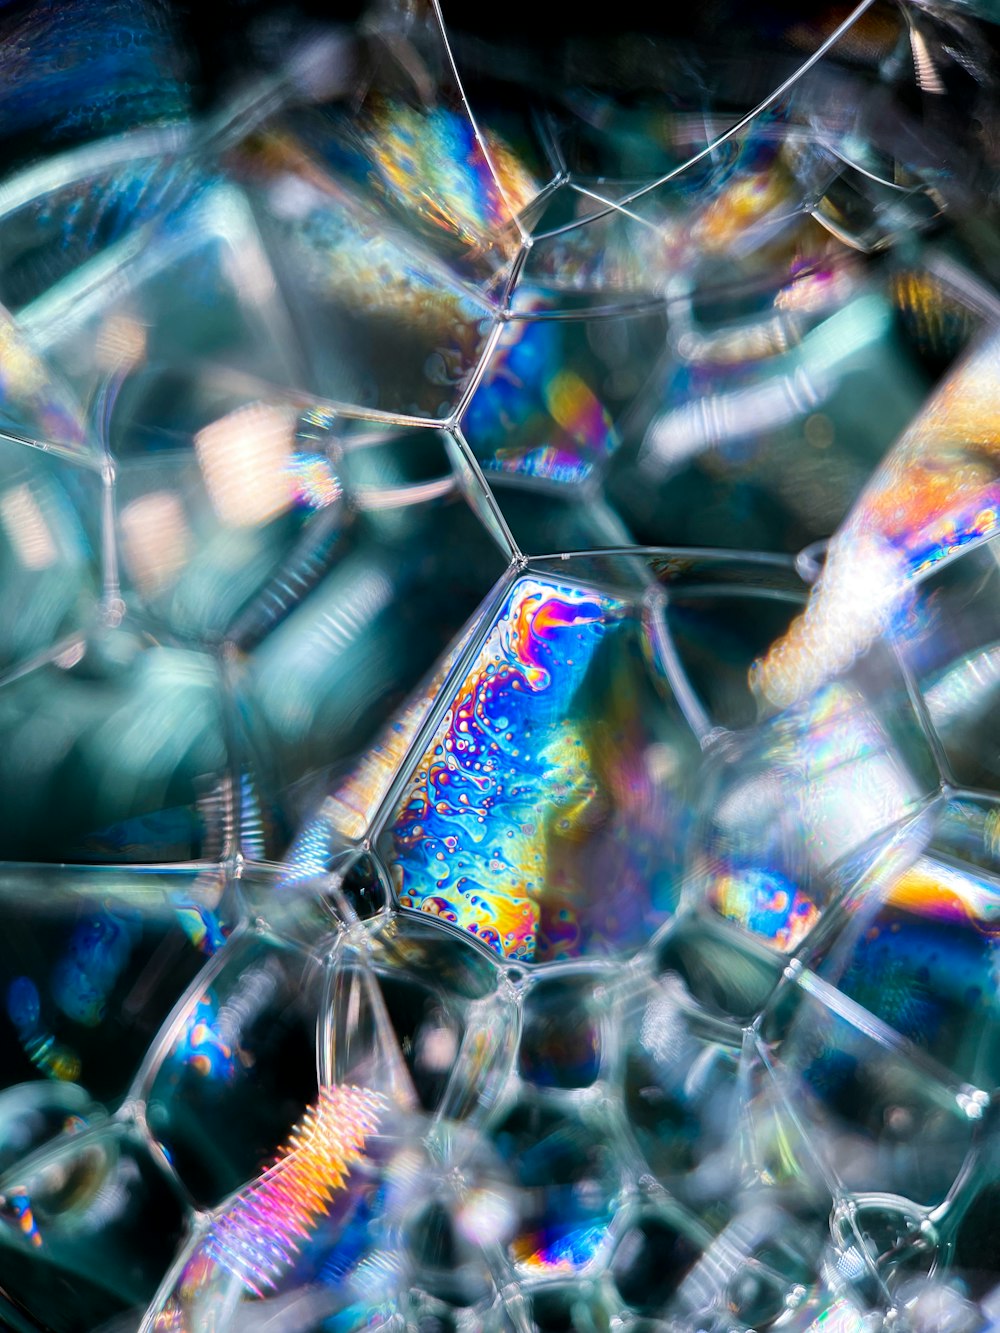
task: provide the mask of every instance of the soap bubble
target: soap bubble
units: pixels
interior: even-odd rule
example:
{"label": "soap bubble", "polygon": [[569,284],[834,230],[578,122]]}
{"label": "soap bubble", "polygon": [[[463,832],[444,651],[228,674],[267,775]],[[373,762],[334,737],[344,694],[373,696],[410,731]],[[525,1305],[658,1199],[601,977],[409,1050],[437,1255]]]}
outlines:
{"label": "soap bubble", "polygon": [[628,11],[547,32],[541,14],[484,15],[392,0],[340,19],[299,7],[65,1],[0,14],[0,789],[0,1321],[11,1328],[579,1333],[979,1332],[1000,1318],[1000,1011],[1000,752],[993,719],[1000,690],[996,34],[990,5],[862,2],[853,11],[713,4],[651,24]]}

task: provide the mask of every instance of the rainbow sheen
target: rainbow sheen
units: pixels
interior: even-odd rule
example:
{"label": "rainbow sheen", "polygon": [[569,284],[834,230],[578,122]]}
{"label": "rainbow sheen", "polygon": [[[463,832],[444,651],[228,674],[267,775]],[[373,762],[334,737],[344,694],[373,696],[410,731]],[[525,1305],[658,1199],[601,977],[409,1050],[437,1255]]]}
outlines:
{"label": "rainbow sheen", "polygon": [[446,32],[447,0],[366,0],[357,16],[272,0],[37,0],[0,6],[5,170],[0,185],[0,892],[0,1327],[157,1333],[982,1333],[1000,1326],[1000,743],[989,725],[1000,690],[1000,340],[994,332],[1000,253],[996,0],[795,9],[695,6],[643,33],[625,12],[546,26],[532,11]]}
{"label": "rainbow sheen", "polygon": [[81,1059],[75,1050],[56,1040],[55,1036],[43,1023],[40,996],[36,985],[29,977],[21,976],[10,982],[7,994],[7,1011],[23,1049],[34,1066],[49,1077],[72,1083],[78,1078],[82,1067]]}
{"label": "rainbow sheen", "polygon": [[924,855],[891,884],[886,900],[897,908],[915,913],[928,919],[968,925],[981,934],[990,937],[1000,929],[1000,884],[983,874]]}
{"label": "rainbow sheen", "polygon": [[175,908],[178,920],[192,944],[202,952],[208,955],[214,954],[224,944],[226,936],[220,924],[217,914],[205,904],[194,902],[179,901]]}
{"label": "rainbow sheen", "polygon": [[782,952],[794,952],[837,901],[841,886],[870,863],[893,830],[918,810],[922,795],[921,781],[895,744],[886,720],[850,683],[836,682],[816,692],[808,700],[769,719],[750,735],[743,772],[721,759],[722,784],[713,806],[698,859],[706,898],[716,911]]}
{"label": "rainbow sheen", "polygon": [[[315,387],[327,398],[361,400],[366,407],[428,418],[445,415],[471,375],[490,327],[492,309],[487,299],[446,270],[439,260],[404,234],[385,227],[384,220],[335,179],[316,156],[289,133],[273,131],[245,147],[241,167],[264,231],[283,252],[282,269],[294,276],[298,306],[306,317],[328,326],[336,354],[321,360]],[[375,378],[357,363],[368,344],[392,326],[404,331],[392,376],[385,365]]]}
{"label": "rainbow sheen", "polygon": [[[568,334],[557,321],[519,319],[509,321],[463,420],[464,432],[487,470],[563,483],[583,483],[615,449],[619,441],[610,414],[586,378],[587,371],[564,363]],[[529,313],[533,302],[522,292],[522,299]]]}
{"label": "rainbow sheen", "polygon": [[0,1218],[17,1229],[33,1248],[40,1248],[42,1244],[42,1236],[37,1224],[29,1195],[24,1191],[12,1191],[0,1201]]}
{"label": "rainbow sheen", "polygon": [[350,1085],[324,1085],[271,1164],[212,1219],[203,1236],[196,1242],[172,1290],[160,1306],[150,1326],[156,1330],[197,1329],[220,1300],[259,1299],[280,1286],[363,1155],[366,1141],[376,1130],[386,1107],[380,1094]]}
{"label": "rainbow sheen", "polygon": [[838,950],[818,968],[819,974],[915,1046],[926,1051],[958,1075],[982,1085],[995,1085],[1000,1037],[1000,1012],[997,1005],[997,943],[1000,938],[1000,887],[988,873],[925,854],[888,885],[876,910],[858,908],[858,921]]}
{"label": "rainbow sheen", "polygon": [[824,568],[806,608],[755,667],[752,680],[765,698],[779,708],[800,699],[849,665],[881,633],[894,628],[901,601],[910,586],[938,564],[1000,532],[1000,441],[995,412],[996,389],[1000,379],[1000,345],[994,335],[979,345],[935,393],[872,478],[830,546]]}
{"label": "rainbow sheen", "polygon": [[576,1227],[555,1228],[543,1233],[529,1233],[518,1237],[514,1250],[515,1257],[519,1265],[532,1273],[551,1274],[576,1272],[593,1260],[609,1236],[609,1227],[606,1222]]}
{"label": "rainbow sheen", "polygon": [[44,441],[51,441],[84,457],[89,452],[83,408],[74,399],[67,386],[59,381],[9,313],[0,307],[0,421],[9,431]]}
{"label": "rainbow sheen", "polygon": [[444,657],[428,684],[407,702],[399,714],[375,740],[363,758],[349,771],[324,800],[319,812],[306,823],[289,852],[289,866],[280,883],[287,885],[325,873],[331,868],[335,853],[343,844],[359,840],[368,830],[389,792],[392,783],[442,687],[469,638],[467,633]]}
{"label": "rainbow sheen", "polygon": [[302,451],[297,454],[288,462],[296,503],[305,509],[314,510],[325,508],[342,497],[343,488],[326,455]]}
{"label": "rainbow sheen", "polygon": [[722,916],[737,923],[754,934],[764,938],[784,952],[792,952],[820,919],[820,909],[814,901],[786,876],[777,871],[751,867],[733,867],[727,872],[718,874],[710,889],[710,900]]}
{"label": "rainbow sheen", "polygon": [[219,1030],[219,1005],[213,993],[209,991],[195,1003],[177,1040],[173,1058],[202,1077],[230,1081],[235,1075],[234,1051]]}
{"label": "rainbow sheen", "polygon": [[481,143],[469,118],[440,105],[422,113],[399,102],[375,101],[360,127],[361,150],[374,168],[379,185],[395,205],[471,245],[482,244],[486,236],[507,226],[514,215],[524,210],[540,188],[525,167],[497,135],[486,133]]}
{"label": "rainbow sheen", "polygon": [[865,1326],[865,1321],[857,1306],[845,1298],[837,1298],[808,1326],[807,1333],[861,1333]]}
{"label": "rainbow sheen", "polygon": [[478,655],[418,767],[394,820],[392,868],[401,905],[443,918],[469,931],[504,957],[532,959],[539,947],[539,932],[559,932],[560,922],[545,920],[551,837],[581,822],[598,793],[593,760],[570,706],[602,639],[624,615],[625,606],[614,598],[528,576],[517,579],[494,619]]}

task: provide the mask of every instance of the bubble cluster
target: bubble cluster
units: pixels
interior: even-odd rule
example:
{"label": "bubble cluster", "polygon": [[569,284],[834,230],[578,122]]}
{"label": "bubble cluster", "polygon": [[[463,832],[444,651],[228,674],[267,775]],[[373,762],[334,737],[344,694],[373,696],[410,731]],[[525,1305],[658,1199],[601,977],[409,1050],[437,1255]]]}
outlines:
{"label": "bubble cluster", "polygon": [[0,1325],[59,1333],[355,1333],[986,1333],[1000,1321],[1000,377],[996,32],[989,4],[863,0],[852,12],[712,4],[653,26],[623,12],[619,31],[534,31],[536,15],[504,14],[501,36],[425,0],[374,4],[352,23],[286,6],[219,5],[219,26],[157,0],[64,1],[0,9],[0,794]]}

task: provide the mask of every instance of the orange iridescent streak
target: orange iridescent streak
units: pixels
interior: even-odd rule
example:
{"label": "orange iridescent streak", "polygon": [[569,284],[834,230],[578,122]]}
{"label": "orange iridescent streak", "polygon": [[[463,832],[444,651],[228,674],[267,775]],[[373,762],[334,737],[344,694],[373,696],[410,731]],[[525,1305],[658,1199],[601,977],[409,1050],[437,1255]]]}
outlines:
{"label": "orange iridescent streak", "polygon": [[471,123],[459,114],[439,108],[428,112],[417,112],[398,102],[382,103],[375,101],[365,150],[393,195],[421,214],[435,227],[452,233],[469,245],[484,246],[490,232],[506,227],[514,214],[523,210],[538,192],[539,187],[510,150],[498,138],[487,133],[485,139],[489,160],[473,133]]}
{"label": "orange iridescent streak", "polygon": [[993,336],[965,361],[933,397],[893,449],[862,495],[840,534],[830,545],[824,570],[807,607],[752,672],[752,682],[775,707],[785,707],[801,699],[850,664],[884,629],[891,609],[910,583],[937,563],[972,544],[991,538],[1000,528],[1000,431],[995,405],[1000,386],[1000,338]]}
{"label": "orange iridescent streak", "polygon": [[979,932],[992,935],[1000,931],[1000,892],[992,885],[978,881],[972,876],[956,869],[922,857],[893,883],[886,898],[890,905],[922,916],[958,922],[970,922]]}
{"label": "orange iridescent streak", "polygon": [[321,1086],[316,1104],[308,1109],[271,1166],[217,1218],[206,1239],[203,1252],[239,1280],[250,1294],[261,1297],[265,1288],[273,1289],[321,1218],[328,1212],[333,1197],[342,1189],[353,1166],[361,1160],[367,1138],[374,1133],[386,1106],[380,1094],[350,1085]]}

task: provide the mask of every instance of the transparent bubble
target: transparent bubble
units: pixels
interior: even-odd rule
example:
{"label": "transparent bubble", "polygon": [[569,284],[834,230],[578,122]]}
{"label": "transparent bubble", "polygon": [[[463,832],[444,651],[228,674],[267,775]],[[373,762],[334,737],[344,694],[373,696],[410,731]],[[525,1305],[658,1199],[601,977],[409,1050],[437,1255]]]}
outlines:
{"label": "transparent bubble", "polygon": [[416,0],[321,15],[310,6],[64,0],[0,14],[0,811],[0,1324],[18,1329],[438,1333],[980,1333],[1000,1320],[998,586],[996,14],[985,4],[873,5],[819,13],[717,3],[669,14],[490,15]]}

